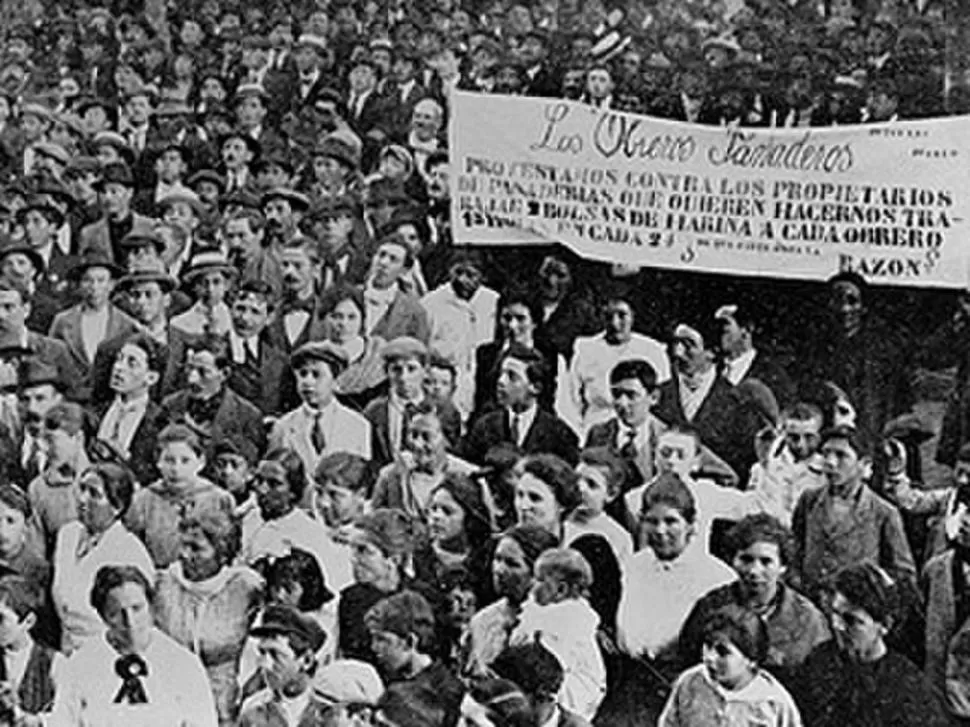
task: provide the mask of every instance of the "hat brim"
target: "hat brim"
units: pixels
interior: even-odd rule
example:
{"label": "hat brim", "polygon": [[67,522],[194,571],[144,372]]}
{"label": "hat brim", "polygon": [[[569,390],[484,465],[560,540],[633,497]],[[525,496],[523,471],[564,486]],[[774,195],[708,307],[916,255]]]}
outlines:
{"label": "hat brim", "polygon": [[183,282],[190,283],[200,276],[213,272],[221,272],[229,278],[234,279],[239,276],[239,271],[234,267],[228,264],[224,265],[220,264],[208,264],[186,270],[182,275]]}
{"label": "hat brim", "polygon": [[171,276],[157,273],[138,273],[125,276],[118,281],[117,288],[122,291],[127,290],[137,285],[151,283],[157,283],[162,288],[163,292],[170,292],[174,290],[176,286],[176,282]]}
{"label": "hat brim", "polygon": [[38,274],[43,274],[46,270],[46,265],[44,259],[38,252],[27,246],[20,245],[0,250],[0,261],[8,255],[17,254],[22,254],[28,257],[36,269]]}
{"label": "hat brim", "polygon": [[124,276],[125,272],[121,267],[110,261],[104,260],[82,260],[71,267],[68,274],[70,278],[76,280],[80,279],[85,271],[92,268],[102,268],[107,269],[113,278],[117,280]]}

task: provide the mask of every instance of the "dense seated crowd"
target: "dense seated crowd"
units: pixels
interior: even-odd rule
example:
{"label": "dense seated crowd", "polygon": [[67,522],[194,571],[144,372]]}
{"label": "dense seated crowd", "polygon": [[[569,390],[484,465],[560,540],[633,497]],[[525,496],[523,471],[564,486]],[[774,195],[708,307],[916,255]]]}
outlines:
{"label": "dense seated crowd", "polygon": [[[849,271],[833,276],[787,346],[764,334],[777,302],[740,282],[713,286],[577,259],[564,249],[464,247],[451,238],[447,124],[453,90],[564,98],[694,123],[774,127],[829,126],[943,114],[945,10],[940,0],[688,0],[515,4],[507,0],[156,3],[4,2],[0,67],[0,675],[0,725],[434,727],[942,725],[970,723],[967,634],[970,621],[970,424],[967,397],[970,302],[963,296],[950,320],[918,346],[880,315],[865,279]],[[915,370],[956,365],[957,382],[935,457],[953,472],[951,486],[924,488],[921,446],[936,429],[913,409]]]}

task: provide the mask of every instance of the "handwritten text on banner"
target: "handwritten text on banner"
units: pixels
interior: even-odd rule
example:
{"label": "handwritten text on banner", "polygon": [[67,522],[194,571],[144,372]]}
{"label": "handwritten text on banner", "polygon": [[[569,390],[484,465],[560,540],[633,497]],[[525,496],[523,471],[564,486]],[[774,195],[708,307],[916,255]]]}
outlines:
{"label": "handwritten text on banner", "polygon": [[970,214],[970,117],[827,129],[757,129],[705,127],[598,109],[570,101],[455,93],[451,128],[453,217],[456,242],[493,245],[562,242],[586,257],[628,264],[790,278],[823,279],[840,269],[854,269],[876,283],[963,288],[970,278],[970,238],[967,219]]}

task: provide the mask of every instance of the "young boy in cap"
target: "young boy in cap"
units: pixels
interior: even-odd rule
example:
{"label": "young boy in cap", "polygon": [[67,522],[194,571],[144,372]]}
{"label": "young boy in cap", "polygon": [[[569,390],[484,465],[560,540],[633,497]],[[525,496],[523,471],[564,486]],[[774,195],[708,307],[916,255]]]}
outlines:
{"label": "young boy in cap", "polygon": [[238,725],[242,727],[262,727],[281,723],[280,712],[285,716],[285,724],[300,725],[323,725],[329,706],[317,700],[312,690],[313,679],[318,666],[316,654],[323,645],[326,638],[324,631],[313,619],[288,606],[275,605],[267,607],[261,620],[249,632],[258,640],[259,668],[267,688],[259,692],[244,703]]}
{"label": "young boy in cap", "polygon": [[282,447],[294,450],[302,460],[309,477],[315,471],[317,464],[324,455],[334,452],[345,451],[357,454],[367,459],[371,459],[371,428],[367,419],[339,403],[334,396],[334,380],[347,366],[347,357],[342,349],[327,341],[306,343],[294,352],[289,362],[296,379],[297,392],[302,404],[278,420],[269,434],[270,449]]}
{"label": "young boy in cap", "polygon": [[189,310],[172,319],[171,325],[190,334],[224,336],[231,330],[231,317],[229,307],[226,302],[231,287],[237,276],[237,271],[219,250],[199,252],[192,257],[188,268],[182,275],[183,283],[192,290],[196,302]]}
{"label": "young boy in cap", "polygon": [[224,438],[217,443],[214,450],[214,461],[212,469],[214,483],[228,492],[235,502],[234,515],[241,523],[257,506],[256,499],[251,487],[258,456],[255,446],[243,437],[231,436]]}

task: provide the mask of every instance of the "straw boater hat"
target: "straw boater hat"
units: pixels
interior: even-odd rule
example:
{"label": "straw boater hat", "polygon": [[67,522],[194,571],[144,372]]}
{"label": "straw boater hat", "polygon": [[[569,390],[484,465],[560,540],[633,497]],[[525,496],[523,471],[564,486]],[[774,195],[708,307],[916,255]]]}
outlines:
{"label": "straw boater hat", "polygon": [[238,274],[238,270],[230,264],[225,255],[220,250],[206,250],[194,254],[190,259],[189,266],[182,275],[183,282],[190,285],[199,277],[206,274],[216,272],[223,274],[228,279],[234,279]]}

